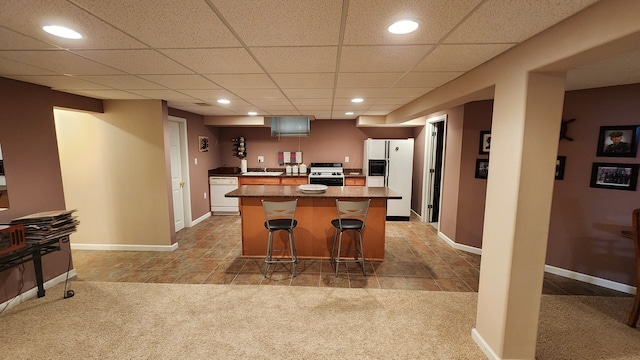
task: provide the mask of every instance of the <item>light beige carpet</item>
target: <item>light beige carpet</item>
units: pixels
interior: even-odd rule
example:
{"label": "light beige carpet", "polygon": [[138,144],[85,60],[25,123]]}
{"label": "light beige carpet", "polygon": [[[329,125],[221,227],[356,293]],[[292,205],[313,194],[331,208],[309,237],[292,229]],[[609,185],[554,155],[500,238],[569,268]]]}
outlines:
{"label": "light beige carpet", "polygon": [[[72,285],[76,296],[63,300],[61,285],[48,290],[46,297],[27,301],[0,315],[0,357],[10,359],[323,359],[329,358],[349,359],[481,359],[485,358],[471,337],[471,330],[474,326],[477,294],[415,291],[261,286],[112,283],[74,281]],[[588,297],[544,296],[537,359],[640,359],[640,331],[623,325],[633,299]]]}

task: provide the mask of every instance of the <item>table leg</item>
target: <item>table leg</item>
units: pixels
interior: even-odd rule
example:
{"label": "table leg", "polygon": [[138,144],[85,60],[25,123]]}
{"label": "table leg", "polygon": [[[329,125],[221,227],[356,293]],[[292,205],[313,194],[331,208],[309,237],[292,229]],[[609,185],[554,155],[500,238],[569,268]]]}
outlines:
{"label": "table leg", "polygon": [[33,252],[33,260],[36,279],[38,289],[37,296],[39,298],[45,296],[45,291],[43,283],[42,264],[41,259],[40,246],[36,245]]}

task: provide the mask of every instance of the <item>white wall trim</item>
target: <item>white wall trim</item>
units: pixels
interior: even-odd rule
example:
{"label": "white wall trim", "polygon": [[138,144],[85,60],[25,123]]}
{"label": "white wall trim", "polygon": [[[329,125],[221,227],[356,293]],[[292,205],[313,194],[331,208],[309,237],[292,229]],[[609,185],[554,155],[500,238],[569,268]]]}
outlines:
{"label": "white wall trim", "polygon": [[118,244],[77,244],[71,243],[71,250],[109,250],[132,251],[173,251],[178,248],[178,242],[177,242],[169,246],[161,245],[140,245]]}
{"label": "white wall trim", "polygon": [[593,276],[576,272],[561,268],[549,265],[545,265],[545,272],[547,272],[568,278],[592,284],[611,289],[631,294],[636,294],[637,288],[632,286]]}
{"label": "white wall trim", "polygon": [[[626,284],[620,283],[605,279],[581,273],[553,266],[549,265],[545,265],[545,272],[591,284],[626,293],[631,294],[636,294],[637,288]],[[450,239],[444,234],[438,231],[438,236],[446,243],[456,250],[460,250],[476,254],[481,256],[482,249],[461,244],[459,244]]]}
{"label": "white wall trim", "polygon": [[473,328],[471,332],[471,336],[478,346],[488,359],[493,360],[497,360],[501,359],[493,350],[489,345],[478,332],[476,328]]}
{"label": "white wall trim", "polygon": [[200,217],[196,219],[191,221],[191,227],[194,226],[208,218],[211,217],[211,212],[208,212],[206,213]]}
{"label": "white wall trim", "polygon": [[[21,303],[30,299],[37,297],[38,289],[36,284],[36,286],[19,294],[13,298],[6,301],[0,305],[0,309],[4,309],[5,311],[16,306]],[[66,281],[67,277],[67,272],[66,272],[50,280],[43,283],[44,289],[46,290]],[[76,277],[77,274],[75,269],[71,269],[68,273],[69,275],[69,279]]]}

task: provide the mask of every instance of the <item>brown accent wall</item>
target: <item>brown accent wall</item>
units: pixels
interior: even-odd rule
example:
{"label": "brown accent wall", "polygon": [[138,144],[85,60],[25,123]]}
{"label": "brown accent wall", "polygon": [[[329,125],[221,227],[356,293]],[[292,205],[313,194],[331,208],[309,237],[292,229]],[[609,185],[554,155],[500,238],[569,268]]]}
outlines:
{"label": "brown accent wall", "polygon": [[[409,138],[414,136],[414,128],[406,127],[371,128],[367,127],[355,127],[355,121],[341,120],[315,120],[311,122],[310,137],[271,137],[270,127],[256,128],[228,127],[220,128],[220,160],[221,166],[240,166],[240,159],[233,156],[232,139],[243,135],[246,140],[248,167],[253,168],[259,167],[280,168],[284,170],[284,166],[279,166],[277,162],[277,151],[303,151],[303,162],[308,165],[312,162],[343,162],[345,168],[362,168],[364,145],[364,140],[368,138],[393,139]],[[257,158],[260,154],[266,158],[264,164],[258,164]],[[345,155],[350,157],[350,163],[344,163]]]}
{"label": "brown accent wall", "polygon": [[426,132],[427,126],[420,126],[422,127],[413,128],[414,148],[412,182],[412,190],[411,209],[419,215],[422,216],[423,189],[425,152]]}
{"label": "brown accent wall", "polygon": [[[53,114],[54,92],[48,88],[0,77],[0,133],[10,206],[8,210],[0,212],[0,223],[7,223],[18,217],[42,211],[64,209],[65,205]],[[36,286],[32,263],[26,263],[23,276],[19,266],[0,273],[0,303],[17,295],[20,288],[21,277],[24,284],[22,291],[28,290]],[[43,280],[47,281],[67,271],[68,263],[68,256],[66,252],[57,252],[44,256],[43,261]],[[69,245],[62,245],[68,251]]]}
{"label": "brown accent wall", "polygon": [[591,168],[593,162],[624,163],[638,164],[640,158],[596,157],[596,147],[600,126],[631,125],[640,125],[640,84],[566,92],[563,113],[563,120],[577,119],[568,126],[567,136],[572,137],[574,141],[560,140],[558,154],[567,156],[564,180],[555,180],[547,258],[547,264],[614,281],[635,286],[636,282],[634,247],[631,240],[620,236],[621,230],[630,230],[632,209],[640,208],[640,192],[603,189],[590,187]]}
{"label": "brown accent wall", "polygon": [[[192,219],[196,219],[210,212],[210,206],[208,176],[208,170],[216,168],[220,166],[220,149],[219,128],[204,125],[203,121],[204,116],[176,109],[168,108],[168,115],[186,119],[187,123],[187,135],[189,159],[189,169]],[[198,145],[198,136],[208,136],[209,140],[210,148],[208,152],[200,152]],[[207,199],[204,198],[204,193],[207,193]],[[197,164],[194,163],[197,158]]]}
{"label": "brown accent wall", "polygon": [[[441,192],[439,230],[450,239],[456,239],[456,227],[459,202],[460,173],[462,156],[461,158],[464,117],[464,110],[463,106],[458,106],[447,111],[446,131],[445,152],[443,161],[442,188]],[[436,116],[442,114],[440,113],[433,115]]]}

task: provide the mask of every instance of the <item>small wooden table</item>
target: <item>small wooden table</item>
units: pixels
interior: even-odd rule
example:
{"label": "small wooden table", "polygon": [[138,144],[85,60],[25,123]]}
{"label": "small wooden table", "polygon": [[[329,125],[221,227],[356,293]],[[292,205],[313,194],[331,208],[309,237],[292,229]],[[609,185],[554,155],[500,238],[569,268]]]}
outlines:
{"label": "small wooden table", "polygon": [[[337,218],[336,199],[348,201],[354,201],[371,199],[364,235],[365,258],[371,260],[384,260],[386,208],[386,199],[401,199],[400,195],[387,188],[374,188],[355,186],[329,187],[325,193],[304,193],[296,186],[244,185],[226,194],[225,197],[238,197],[240,201],[240,207],[242,223],[242,255],[248,257],[264,257],[266,253],[266,242],[268,233],[264,226],[264,215],[261,200],[278,201],[298,198],[296,214],[298,225],[294,231],[298,258],[329,258],[334,236],[334,228],[331,224],[331,220]],[[274,250],[276,245],[284,247],[288,240],[283,234],[281,238],[274,239]],[[343,242],[354,240],[350,237],[344,236]]]}

